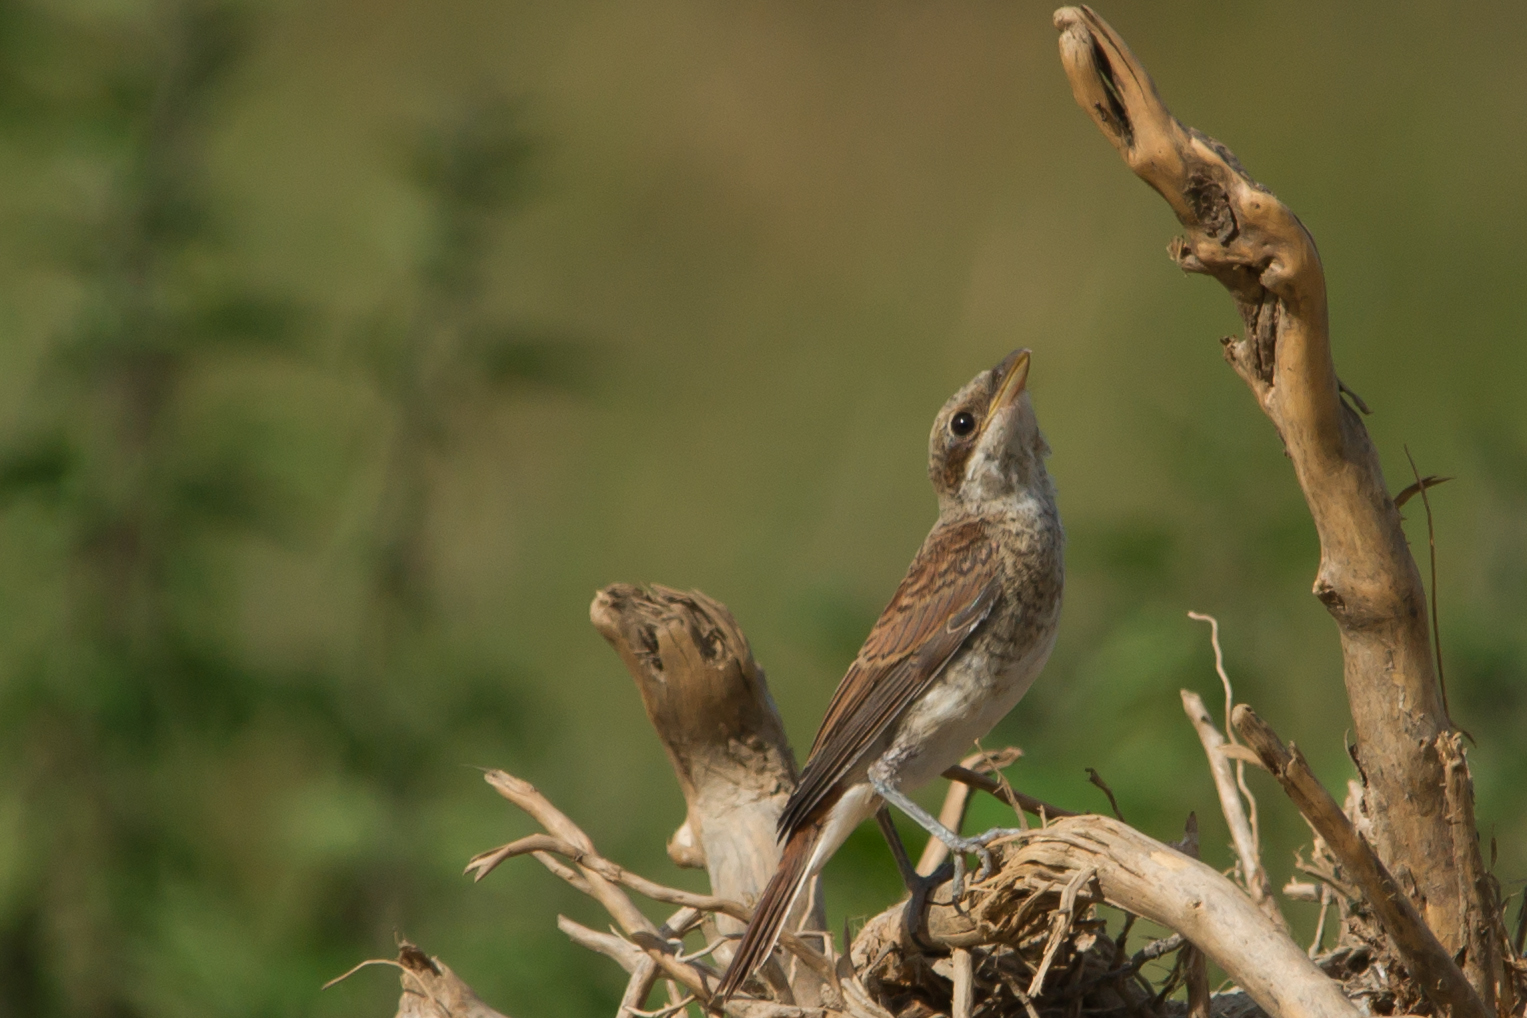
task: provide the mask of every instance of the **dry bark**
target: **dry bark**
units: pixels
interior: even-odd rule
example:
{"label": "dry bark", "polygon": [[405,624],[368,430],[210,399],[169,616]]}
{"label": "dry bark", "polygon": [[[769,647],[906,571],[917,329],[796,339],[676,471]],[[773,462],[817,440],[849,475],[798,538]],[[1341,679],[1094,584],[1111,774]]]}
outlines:
{"label": "dry bark", "polygon": [[617,583],[597,593],[590,607],[590,620],[621,657],[635,681],[650,719],[673,765],[688,808],[686,821],[669,841],[669,855],[679,866],[707,868],[715,894],[744,901],[761,890],[779,862],[776,821],[797,779],[797,766],[765,678],[735,620],[724,606],[704,594],[657,586],[646,588]]}
{"label": "dry bark", "polygon": [[1137,175],[1166,199],[1187,233],[1173,244],[1173,256],[1185,272],[1207,273],[1226,285],[1246,324],[1246,335],[1225,340],[1225,355],[1279,432],[1322,541],[1315,592],[1341,629],[1347,691],[1379,854],[1414,891],[1423,914],[1453,950],[1459,947],[1464,907],[1460,900],[1436,737],[1452,728],[1441,700],[1426,621],[1426,595],[1372,444],[1360,417],[1342,398],[1328,339],[1324,273],[1313,239],[1291,210],[1247,174],[1230,150],[1171,117],[1151,79],[1112,27],[1087,8],[1063,8],[1054,17],[1061,34],[1061,57],[1077,100]]}
{"label": "dry bark", "polygon": [[[715,896],[751,904],[772,876],[781,856],[776,823],[797,780],[796,762],[765,678],[738,624],[724,605],[697,591],[615,584],[597,593],[590,607],[590,620],[621,657],[635,681],[650,720],[669,757],[687,805],[687,818],[668,843],[669,856],[681,866],[705,866]],[[826,928],[818,881],[813,880],[787,927],[793,930],[819,931]],[[720,933],[741,933],[744,923],[724,915],[716,921]],[[721,948],[720,957],[730,957],[730,945]],[[807,995],[816,1000],[820,988]]]}
{"label": "dry bark", "polygon": [[1489,1018],[1491,1012],[1372,848],[1363,840],[1337,802],[1316,778],[1296,746],[1285,747],[1274,731],[1244,704],[1235,708],[1234,721],[1237,729],[1262,760],[1363,893],[1407,967],[1426,995],[1456,1018]]}
{"label": "dry bark", "polygon": [[1216,963],[1268,1014],[1278,1018],[1321,1015],[1349,1017],[1358,1013],[1340,991],[1270,917],[1263,913],[1244,893],[1216,870],[1112,818],[1092,815],[1062,819],[1024,835],[1004,856],[996,877],[971,889],[970,900],[960,908],[947,904],[931,906],[926,921],[927,939],[937,945],[951,948],[1010,943],[1020,931],[1022,915],[1033,910],[1032,899],[1071,885],[1080,877],[1087,896],[1172,928]]}
{"label": "dry bark", "polygon": [[1273,897],[1270,878],[1261,863],[1259,849],[1251,824],[1244,809],[1226,750],[1231,745],[1220,733],[1210,718],[1201,697],[1189,690],[1180,690],[1183,707],[1204,748],[1220,801],[1222,812],[1226,819],[1248,893],[1263,911],[1286,931],[1287,925]]}
{"label": "dry bark", "polygon": [[1440,691],[1427,624],[1425,593],[1372,444],[1358,413],[1344,401],[1330,353],[1325,278],[1314,240],[1293,213],[1247,173],[1226,147],[1173,118],[1145,70],[1110,26],[1087,7],[1066,7],[1055,13],[1062,59],[1076,99],[1137,175],[1162,195],[1187,232],[1171,249],[1184,271],[1213,275],[1229,290],[1247,327],[1244,336],[1224,340],[1224,353],[1281,436],[1321,539],[1321,560],[1313,590],[1338,624],[1343,649],[1345,681],[1377,849],[1450,949],[1459,949],[1468,902],[1461,900],[1437,738],[1452,728]]}

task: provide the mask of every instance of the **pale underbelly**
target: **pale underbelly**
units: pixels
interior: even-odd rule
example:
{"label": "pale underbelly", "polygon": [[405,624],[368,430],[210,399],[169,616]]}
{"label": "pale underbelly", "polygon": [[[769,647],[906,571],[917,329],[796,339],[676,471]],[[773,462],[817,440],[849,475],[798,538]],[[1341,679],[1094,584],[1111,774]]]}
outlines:
{"label": "pale underbelly", "polygon": [[986,653],[972,649],[950,664],[936,682],[902,716],[882,743],[860,760],[838,803],[834,806],[809,866],[815,873],[856,826],[873,814],[882,801],[869,784],[867,772],[873,764],[900,789],[911,791],[932,781],[960,760],[1018,703],[1041,671],[1053,645],[1053,635],[999,671]]}
{"label": "pale underbelly", "polygon": [[975,741],[986,736],[1018,703],[1041,671],[1050,651],[1049,641],[999,671],[985,654],[973,651],[959,657],[901,718],[881,759],[897,785],[910,791],[931,781],[970,752]]}

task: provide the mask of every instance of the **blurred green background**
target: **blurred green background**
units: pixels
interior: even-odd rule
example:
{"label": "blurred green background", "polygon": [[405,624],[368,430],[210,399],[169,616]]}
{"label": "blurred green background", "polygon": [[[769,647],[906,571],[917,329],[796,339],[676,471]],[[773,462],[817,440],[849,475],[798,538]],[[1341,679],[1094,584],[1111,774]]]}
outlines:
{"label": "blurred green background", "polygon": [[[342,1],[218,4],[2,0],[0,21],[0,1016],[391,1015],[397,981],[376,969],[320,994],[320,983],[409,935],[513,1016],[610,1014],[625,976],[555,932],[559,910],[601,928],[604,916],[527,859],[472,887],[459,873],[469,855],[531,830],[471,769],[501,765],[540,785],[622,864],[692,887],[662,853],[683,805],[628,678],[585,619],[593,590],[617,579],[699,587],[729,603],[748,633],[799,748],[935,514],[924,468],[926,428],[947,394],[1018,344],[1034,348],[1032,384],[1069,533],[1067,611],[1050,669],[989,743],[1026,749],[1010,776],[1025,790],[1075,808],[1104,808],[1082,769],[1098,767],[1134,824],[1169,840],[1196,809],[1208,859],[1229,866],[1223,820],[1176,690],[1191,685],[1220,709],[1206,630],[1186,610],[1217,612],[1237,693],[1303,746],[1332,785],[1349,775],[1336,632],[1310,591],[1318,545],[1278,442],[1214,342],[1240,325],[1216,284],[1177,273],[1163,252],[1176,224],[1076,109],[1058,64],[1048,6],[1024,3]],[[1229,144],[1312,228],[1326,261],[1338,368],[1367,403],[1392,490],[1410,483],[1406,444],[1423,472],[1457,476],[1435,492],[1443,640],[1453,714],[1473,735],[1480,822],[1509,893],[1527,876],[1527,418],[1521,237],[1527,230],[1527,6],[1113,3],[1102,9],[1150,68],[1177,114]],[[871,826],[827,870],[832,923],[878,911],[900,893],[888,855]],[[1305,828],[1268,782],[1256,779],[1273,878],[1281,885]],[[1425,551],[1420,499],[1407,507],[1411,540]],[[1315,906],[1286,907],[1308,931]]]}

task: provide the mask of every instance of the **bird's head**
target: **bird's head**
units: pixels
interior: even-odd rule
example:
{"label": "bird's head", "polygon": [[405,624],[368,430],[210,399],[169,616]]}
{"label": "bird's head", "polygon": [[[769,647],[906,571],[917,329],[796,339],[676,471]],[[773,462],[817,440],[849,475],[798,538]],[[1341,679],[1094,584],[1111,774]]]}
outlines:
{"label": "bird's head", "polygon": [[1025,349],[1014,351],[992,369],[979,374],[948,401],[936,417],[930,437],[929,473],[942,509],[959,507],[973,509],[992,502],[1007,502],[1031,489],[1050,486],[1043,462],[1050,450],[1039,430],[1027,388],[1031,352]]}

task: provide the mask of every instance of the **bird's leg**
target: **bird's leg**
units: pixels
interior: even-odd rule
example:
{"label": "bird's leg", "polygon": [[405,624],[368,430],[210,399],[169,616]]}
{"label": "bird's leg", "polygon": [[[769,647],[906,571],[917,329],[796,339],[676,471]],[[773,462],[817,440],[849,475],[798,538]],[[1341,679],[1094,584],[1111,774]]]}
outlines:
{"label": "bird's leg", "polygon": [[947,861],[932,874],[925,876],[918,873],[895,826],[888,807],[882,804],[876,813],[875,818],[891,850],[904,884],[910,895],[909,903],[903,913],[904,924],[908,935],[912,942],[929,947],[920,922],[933,889],[949,878],[952,871],[951,864]]}
{"label": "bird's leg", "polygon": [[986,879],[994,867],[994,859],[987,844],[998,837],[1021,833],[1018,829],[995,828],[975,837],[963,837],[950,830],[912,800],[893,783],[879,762],[869,768],[868,779],[879,795],[887,802],[895,806],[949,848],[954,862],[953,892],[955,901],[959,901],[963,891],[964,853],[975,853],[982,859],[982,866],[977,879]]}
{"label": "bird's leg", "polygon": [[889,846],[904,884],[909,892],[916,893],[924,879],[917,873],[886,805],[882,804],[875,814],[876,821]]}

